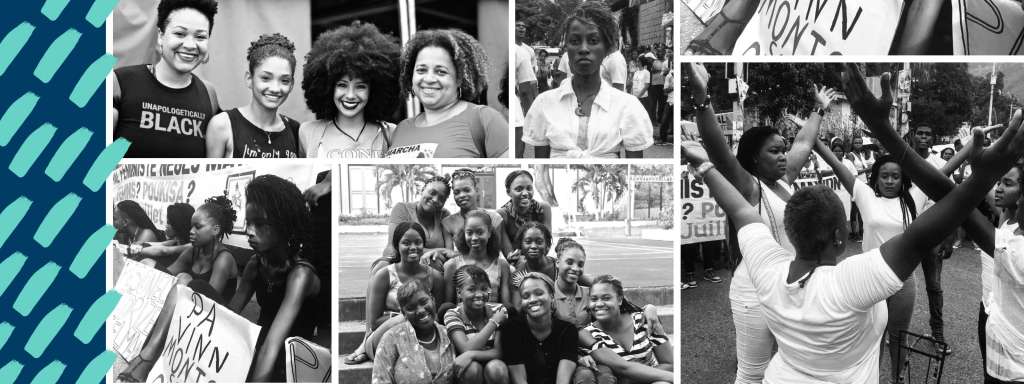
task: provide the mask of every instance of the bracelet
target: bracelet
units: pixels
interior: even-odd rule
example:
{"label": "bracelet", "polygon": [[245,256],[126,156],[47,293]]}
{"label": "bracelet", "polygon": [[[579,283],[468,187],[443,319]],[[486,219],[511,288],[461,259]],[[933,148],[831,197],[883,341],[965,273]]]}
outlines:
{"label": "bracelet", "polygon": [[699,178],[703,178],[706,173],[711,169],[715,167],[713,163],[709,161],[706,161],[698,166],[695,171],[695,175]]}
{"label": "bracelet", "polygon": [[495,328],[500,328],[500,324],[496,321],[492,319],[487,320],[492,323],[497,327]]}
{"label": "bracelet", "polygon": [[692,95],[690,97],[693,107],[696,111],[702,111],[707,110],[711,103],[711,95],[709,92],[705,97],[705,102],[698,104],[695,99]]}

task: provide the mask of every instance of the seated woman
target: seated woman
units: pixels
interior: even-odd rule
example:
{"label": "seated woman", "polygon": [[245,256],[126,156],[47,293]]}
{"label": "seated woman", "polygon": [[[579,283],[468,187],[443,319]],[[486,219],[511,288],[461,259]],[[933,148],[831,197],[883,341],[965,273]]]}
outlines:
{"label": "seated woman", "polygon": [[614,87],[601,79],[602,62],[604,58],[618,49],[618,27],[616,18],[603,2],[585,2],[572,12],[562,25],[560,33],[567,55],[572,76],[571,80],[563,82],[559,87],[540,94],[526,114],[522,142],[535,147],[535,158],[617,158],[622,152],[626,158],[642,158],[644,150],[653,145],[653,126],[647,111],[638,99]]}
{"label": "seated woman", "polygon": [[496,240],[499,251],[507,257],[512,253],[512,247],[510,239],[502,228],[504,222],[501,215],[495,211],[481,208],[479,199],[481,195],[479,187],[479,182],[474,171],[467,168],[461,168],[454,171],[451,176],[453,198],[460,209],[459,213],[445,217],[442,223],[451,238],[458,238],[466,223],[466,216],[469,211],[481,210],[489,214],[492,227],[492,235]]}
{"label": "seated woman", "polygon": [[[396,228],[400,223],[407,222],[418,223],[424,231],[423,243],[425,258],[440,267],[445,261],[453,255],[454,244],[452,238],[452,233],[447,230],[442,221],[450,215],[444,206],[451,193],[450,179],[446,177],[436,176],[425,181],[419,193],[419,200],[415,202],[397,202],[393,207],[388,220],[388,238],[393,240]],[[399,254],[391,241],[383,248],[382,257],[371,263],[370,276],[374,275],[380,269],[400,261]]]}
{"label": "seated woman", "polygon": [[296,60],[294,55],[295,45],[285,36],[277,33],[262,35],[249,46],[247,53],[248,69],[245,73],[245,83],[251,94],[249,105],[219,113],[210,120],[206,133],[206,157],[213,158],[299,158],[298,135],[299,122],[277,112],[294,88],[294,75]]}
{"label": "seated woman", "polygon": [[[224,196],[209,197],[195,212],[192,217],[189,235],[192,244],[180,254],[175,262],[166,268],[165,272],[177,277],[178,283],[184,285],[222,304],[226,303],[233,298],[237,286],[238,268],[235,258],[225,246],[223,240],[228,234],[236,219],[236,212],[232,207],[231,201]],[[172,289],[168,294],[160,313],[145,343],[137,356],[128,363],[128,367],[116,377],[118,382],[144,382],[164,345],[177,297]],[[151,259],[142,260],[142,263],[155,266],[157,262]]]}
{"label": "seated woman", "polygon": [[243,271],[235,297],[231,300],[230,309],[240,314],[255,293],[260,310],[256,323],[261,327],[248,379],[257,382],[282,382],[285,378],[285,339],[294,336],[313,339],[318,311],[327,309],[327,303],[317,303],[320,289],[328,289],[327,285],[319,279],[314,266],[305,254],[310,248],[310,238],[314,229],[310,226],[310,215],[302,194],[295,184],[278,176],[268,174],[259,176],[249,182],[245,190],[246,233],[249,245],[255,252]]}
{"label": "seated woman", "polygon": [[[505,180],[505,188],[510,200],[496,211],[502,217],[502,226],[505,238],[510,239],[515,239],[521,227],[530,222],[538,222],[550,229],[552,217],[550,204],[533,199],[534,191],[534,179],[528,170],[515,170],[508,175]],[[510,262],[515,263],[510,257]]]}
{"label": "seated woman", "polygon": [[883,300],[897,292],[930,249],[954,231],[980,202],[993,184],[1024,152],[1024,131],[1020,130],[1020,112],[1001,139],[972,159],[978,170],[974,176],[926,211],[902,233],[883,243],[880,248],[838,262],[838,257],[844,254],[849,231],[839,198],[826,186],[813,186],[797,191],[788,202],[785,213],[786,231],[796,250],[796,259],[774,239],[755,208],[709,162],[696,143],[684,147],[686,160],[696,168],[692,174],[703,177],[718,202],[738,228],[738,242],[769,327],[778,341],[779,350],[765,372],[765,384],[803,381],[871,382],[878,378],[879,342],[887,320]]}
{"label": "seated woman", "polygon": [[389,158],[495,158],[508,157],[508,122],[501,113],[485,105],[475,103],[486,92],[488,67],[486,54],[479,42],[464,32],[452,29],[441,30],[429,29],[417,31],[406,43],[401,58],[401,100],[412,94],[423,106],[423,112],[404,120],[397,125],[391,145],[386,154]]}
{"label": "seated woman", "polygon": [[157,265],[165,266],[170,264],[179,255],[191,247],[189,236],[191,224],[190,222],[195,210],[189,203],[175,203],[168,206],[166,210],[166,221],[167,225],[164,232],[168,240],[161,242],[147,242],[130,246],[129,253],[136,254],[141,258],[154,260]]}
{"label": "seated woman", "polygon": [[443,298],[445,288],[441,273],[422,264],[421,259],[424,253],[424,239],[426,235],[422,226],[411,221],[397,224],[390,243],[397,251],[401,261],[378,270],[373,276],[367,288],[366,313],[366,338],[363,343],[365,349],[364,356],[350,356],[345,360],[345,364],[358,364],[373,359],[377,344],[388,330],[402,322],[400,307],[396,296],[400,287],[413,281],[419,281],[429,292],[434,302],[438,302],[437,298]]}
{"label": "seated woman", "polygon": [[418,280],[412,280],[398,288],[396,294],[403,321],[385,334],[381,341],[372,370],[372,382],[376,384],[454,384],[459,372],[454,369],[455,352],[452,344],[442,325],[435,322],[436,316],[433,296],[428,292],[429,286]]}
{"label": "seated woman", "polygon": [[[148,242],[164,241],[150,218],[138,203],[132,200],[123,200],[116,204],[113,211],[113,218],[112,223],[117,231],[115,239],[122,244],[131,245],[140,244]],[[139,260],[138,256],[130,254],[127,257]]]}
{"label": "seated woman", "polygon": [[554,294],[554,283],[548,276],[538,273],[531,273],[524,276],[520,290],[520,295],[523,300],[523,309],[519,315],[511,317],[500,329],[501,347],[502,356],[509,369],[510,382],[516,384],[542,384],[569,383],[577,366],[577,349],[578,345],[577,330],[573,325],[554,316],[553,306]]}
{"label": "seated woman", "polygon": [[579,332],[580,343],[585,346],[589,346],[591,356],[597,363],[609,367],[618,378],[618,382],[639,383],[671,383],[673,379],[673,366],[672,347],[666,335],[653,332],[646,326],[647,322],[641,310],[624,299],[621,282],[610,275],[603,275],[596,278],[590,292],[589,307],[595,321]]}
{"label": "seated woman", "polygon": [[380,158],[390,145],[394,124],[389,122],[400,102],[398,85],[400,47],[393,37],[381,33],[374,25],[357,22],[347,26],[342,26],[319,35],[310,50],[303,71],[303,88],[307,107],[316,115],[317,120],[303,123],[299,129],[299,139],[305,158]]}
{"label": "seated woman", "polygon": [[465,225],[461,233],[456,234],[456,247],[460,254],[444,263],[445,298],[443,308],[447,305],[456,303],[456,287],[455,272],[464,265],[476,265],[486,272],[492,288],[487,300],[492,303],[499,303],[511,308],[512,298],[510,291],[510,280],[511,272],[508,263],[499,256],[499,240],[491,221],[491,217],[487,212],[477,209],[465,213]]}
{"label": "seated woman", "polygon": [[460,383],[485,383],[492,384],[508,382],[508,368],[501,359],[501,348],[497,330],[508,317],[508,310],[500,304],[487,303],[492,288],[488,276],[484,270],[474,265],[464,265],[457,269],[455,275],[460,304],[444,314],[444,323],[457,355],[454,362]]}

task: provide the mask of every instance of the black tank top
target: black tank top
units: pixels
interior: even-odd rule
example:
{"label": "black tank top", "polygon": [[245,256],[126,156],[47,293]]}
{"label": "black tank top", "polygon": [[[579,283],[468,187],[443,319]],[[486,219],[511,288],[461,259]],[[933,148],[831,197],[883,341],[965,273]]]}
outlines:
{"label": "black tank top", "polygon": [[216,111],[210,100],[210,96],[204,83],[197,77],[192,74],[192,80],[187,87],[179,89],[170,88],[160,83],[145,64],[114,69],[114,73],[118,81],[121,91],[120,101],[114,105],[119,114],[117,123],[114,129],[114,138],[124,138],[132,142],[125,158],[149,157],[154,158],[205,158],[205,135],[208,123]]}
{"label": "black tank top", "polygon": [[[213,266],[216,262],[216,258],[220,255],[221,252],[227,252],[231,255],[229,251],[225,249],[216,252],[216,254],[208,270],[204,273],[199,274],[194,272],[191,265],[189,267],[186,272],[191,276],[193,280],[200,280],[209,283],[212,276]],[[227,305],[231,300],[237,288],[237,278],[231,278],[225,282],[225,286],[220,294],[221,298],[220,304]],[[193,266],[196,262],[198,249],[193,246],[191,256]]]}
{"label": "black tank top", "polygon": [[[282,280],[274,282],[269,282],[264,279],[262,274],[257,270],[256,278],[252,282],[257,301],[260,306],[260,312],[257,322],[261,327],[260,333],[258,337],[256,351],[259,351],[284,300],[288,273],[285,273]],[[312,340],[316,324],[318,311],[329,307],[322,307],[318,301],[318,294],[304,298],[301,308],[286,337],[296,336]],[[285,359],[284,342],[279,347],[278,359],[274,364],[272,380],[283,382],[285,378]],[[291,268],[308,268],[316,274],[316,269],[310,262],[300,258]],[[321,292],[325,289],[321,280]],[[260,262],[256,260],[258,268]],[[259,257],[257,254],[252,257]]]}
{"label": "black tank top", "polygon": [[267,132],[254,125],[239,112],[238,108],[227,111],[230,120],[233,140],[233,158],[298,158],[298,142],[297,138],[299,123],[291,118],[281,115],[285,128],[278,132]]}

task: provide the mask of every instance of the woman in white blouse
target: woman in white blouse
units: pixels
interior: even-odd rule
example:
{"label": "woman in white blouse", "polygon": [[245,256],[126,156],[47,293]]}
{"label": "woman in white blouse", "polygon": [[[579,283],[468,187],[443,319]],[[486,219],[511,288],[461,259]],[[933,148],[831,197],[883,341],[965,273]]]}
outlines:
{"label": "woman in white blouse", "polygon": [[623,153],[628,158],[641,158],[645,149],[653,145],[653,124],[639,100],[603,81],[600,75],[602,59],[617,49],[617,22],[607,7],[599,2],[585,2],[570,15],[563,24],[562,31],[572,76],[571,80],[563,82],[560,86],[539,95],[526,115],[523,142],[535,147],[535,158],[614,158]]}

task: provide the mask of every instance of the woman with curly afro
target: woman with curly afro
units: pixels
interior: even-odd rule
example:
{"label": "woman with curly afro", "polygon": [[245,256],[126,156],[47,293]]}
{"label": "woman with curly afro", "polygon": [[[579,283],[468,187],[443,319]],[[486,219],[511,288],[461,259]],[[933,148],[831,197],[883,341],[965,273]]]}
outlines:
{"label": "woman with curly afro", "polygon": [[250,45],[247,54],[249,68],[245,75],[246,85],[251,91],[252,97],[249,105],[225,111],[213,117],[209,124],[206,137],[206,155],[211,158],[296,158],[299,154],[297,135],[299,122],[278,113],[278,109],[286,100],[293,88],[295,63],[294,44],[285,36],[276,33],[262,35]]}
{"label": "woman with curly afro", "polygon": [[356,22],[324,33],[318,37],[307,56],[303,71],[304,78],[302,84],[307,107],[313,112],[318,120],[303,123],[299,129],[299,145],[306,158],[380,158],[390,145],[393,126],[386,121],[392,118],[400,100],[398,93],[398,70],[400,47],[391,36],[383,35],[374,25]]}
{"label": "woman with curly afro", "polygon": [[114,139],[123,138],[132,142],[125,158],[200,158],[206,155],[205,135],[209,121],[219,110],[216,94],[212,86],[193,74],[194,69],[209,60],[208,45],[218,5],[215,0],[161,0],[157,8],[157,25],[156,48],[160,57],[156,63],[123,67],[113,70],[112,85]]}
{"label": "woman with curly afro", "polygon": [[500,112],[484,105],[474,104],[480,95],[484,94],[487,82],[487,57],[480,44],[472,36],[457,30],[423,30],[418,32],[406,43],[402,56],[402,71],[401,76],[402,96],[412,94],[418,99],[424,111],[399,123],[386,156],[392,158],[473,158],[506,157],[508,149],[508,123]]}

